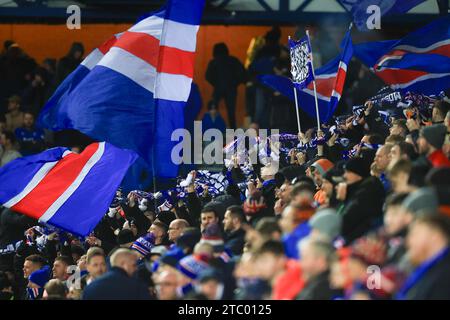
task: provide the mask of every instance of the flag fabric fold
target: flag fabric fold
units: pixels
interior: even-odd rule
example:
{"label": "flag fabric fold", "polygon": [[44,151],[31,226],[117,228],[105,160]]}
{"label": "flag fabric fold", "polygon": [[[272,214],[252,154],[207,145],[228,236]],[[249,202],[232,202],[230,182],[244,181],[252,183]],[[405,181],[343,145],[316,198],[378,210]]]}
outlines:
{"label": "flag fabric fold", "polygon": [[121,182],[129,167],[137,158],[135,152],[118,148],[108,143],[101,142],[91,144],[80,154],[73,153],[66,148],[60,147],[50,149],[38,154],[17,159],[0,168],[0,202],[3,206],[67,231],[80,236],[86,236],[92,231],[106,212]]}
{"label": "flag fabric fold", "polygon": [[435,95],[450,87],[450,15],[436,20],[424,27],[409,34],[400,40],[395,40],[372,42],[355,45],[355,56],[371,69],[372,72],[379,77],[394,90],[398,90],[404,92],[408,91],[422,93],[428,95]]}
{"label": "flag fabric fold", "polygon": [[118,147],[134,150],[151,166],[158,177],[171,177],[176,176],[178,168],[170,159],[171,151],[176,142],[171,142],[171,134],[175,129],[183,128],[184,106],[189,96],[193,76],[197,34],[203,10],[204,0],[169,0],[162,9],[142,19],[126,31],[114,36],[92,52],[83,62],[59,87],[43,109],[39,117],[39,124],[53,130],[76,129],[97,140],[110,142]]}

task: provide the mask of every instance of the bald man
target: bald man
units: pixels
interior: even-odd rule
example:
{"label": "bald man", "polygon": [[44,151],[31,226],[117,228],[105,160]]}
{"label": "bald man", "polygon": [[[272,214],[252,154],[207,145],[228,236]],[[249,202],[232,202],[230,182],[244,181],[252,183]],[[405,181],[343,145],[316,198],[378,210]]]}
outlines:
{"label": "bald man", "polygon": [[149,288],[132,276],[136,271],[137,254],[128,249],[122,248],[115,251],[110,258],[111,268],[109,271],[92,282],[86,287],[83,293],[83,300],[146,300],[150,299]]}
{"label": "bald man", "polygon": [[169,226],[168,233],[169,241],[174,242],[184,233],[185,229],[189,227],[189,223],[186,220],[182,219],[176,219],[171,222]]}
{"label": "bald man", "polygon": [[157,295],[159,300],[177,300],[177,292],[178,280],[177,282],[178,277],[176,272],[171,270],[166,270],[158,275],[155,283],[156,287]]}

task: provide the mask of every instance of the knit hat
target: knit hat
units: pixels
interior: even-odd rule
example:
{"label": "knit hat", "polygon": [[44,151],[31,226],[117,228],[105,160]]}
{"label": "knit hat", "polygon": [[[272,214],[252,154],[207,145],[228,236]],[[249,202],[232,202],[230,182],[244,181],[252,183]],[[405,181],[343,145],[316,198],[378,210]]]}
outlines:
{"label": "knit hat", "polygon": [[358,259],[368,265],[382,265],[386,259],[387,251],[386,244],[378,238],[368,236],[357,239],[352,246],[351,257]]}
{"label": "knit hat", "polygon": [[180,261],[177,269],[183,274],[189,278],[193,280],[197,279],[200,273],[205,270],[209,267],[208,261],[209,257],[205,255],[194,254],[183,258]]}
{"label": "knit hat", "polygon": [[203,231],[200,243],[207,243],[213,246],[215,252],[222,252],[224,249],[224,242],[221,230],[218,224],[216,223],[212,223],[206,226],[206,227]]}
{"label": "knit hat", "polygon": [[363,178],[368,177],[370,173],[370,169],[362,158],[353,158],[349,160],[348,160],[344,167],[346,171],[349,171],[358,175],[362,177]]}
{"label": "knit hat", "polygon": [[145,257],[145,256],[149,255],[153,247],[154,247],[155,237],[152,233],[149,233],[139,238],[135,241],[133,243],[131,246],[131,250],[135,250]]}
{"label": "knit hat", "polygon": [[246,200],[243,205],[243,209],[245,214],[248,215],[254,215],[258,213],[267,207],[265,203],[264,198],[259,190],[256,190],[252,192],[252,193]]}
{"label": "knit hat", "polygon": [[416,215],[420,215],[426,213],[434,213],[438,208],[439,204],[438,197],[434,189],[430,187],[424,187],[426,188],[421,188],[409,194],[403,202],[402,205],[406,210]]}
{"label": "knit hat", "polygon": [[185,257],[185,255],[182,249],[178,247],[174,247],[176,248],[172,248],[168,251],[160,258],[159,263],[160,264],[164,264],[174,267],[172,268],[177,268],[180,260]]}
{"label": "knit hat", "polygon": [[330,169],[335,165],[330,161],[328,159],[322,158],[324,159],[320,159],[313,163],[312,166],[313,167],[319,171],[319,172],[322,176]]}
{"label": "knit hat", "polygon": [[446,126],[443,124],[434,124],[436,125],[427,126],[422,128],[421,132],[421,136],[431,145],[437,149],[441,149],[444,143],[447,130]]}
{"label": "knit hat", "polygon": [[333,240],[339,236],[341,232],[342,220],[342,216],[338,214],[334,209],[327,208],[317,212],[317,213],[313,215],[309,221],[311,228],[316,229],[322,233],[326,235],[332,240]]}
{"label": "knit hat", "polygon": [[135,237],[133,233],[130,229],[124,229],[120,231],[117,236],[117,242],[120,246],[121,245],[134,242],[136,238]]}
{"label": "knit hat", "polygon": [[210,267],[200,273],[198,279],[199,283],[205,283],[211,280],[215,280],[218,282],[224,283],[224,276],[222,272],[221,271]]}
{"label": "knit hat", "polygon": [[44,266],[44,267],[40,269],[33,272],[29,277],[29,281],[37,285],[42,288],[44,287],[46,283],[50,280],[50,271],[51,271],[49,266]]}

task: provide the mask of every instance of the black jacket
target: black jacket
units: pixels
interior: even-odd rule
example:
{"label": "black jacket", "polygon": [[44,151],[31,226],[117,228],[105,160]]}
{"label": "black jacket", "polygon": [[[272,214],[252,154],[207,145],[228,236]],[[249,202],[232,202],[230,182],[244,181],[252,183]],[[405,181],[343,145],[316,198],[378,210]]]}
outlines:
{"label": "black jacket", "polygon": [[331,300],[336,296],[336,292],[330,287],[329,277],[329,273],[330,272],[326,271],[314,277],[307,282],[305,286],[299,294],[296,299],[299,300]]}
{"label": "black jacket", "polygon": [[223,94],[236,89],[239,84],[245,82],[245,71],[244,67],[240,61],[236,58],[232,56],[225,56],[221,57],[215,58],[209,62],[206,73],[206,79],[214,88],[217,92]]}
{"label": "black jacket", "polygon": [[83,300],[146,300],[150,299],[149,289],[136,278],[129,277],[123,269],[115,267],[112,267],[108,272],[94,281],[86,287],[83,293]]}
{"label": "black jacket", "polygon": [[409,300],[450,300],[450,252],[445,257],[429,269],[424,275],[407,293],[406,298]]}
{"label": "black jacket", "polygon": [[342,229],[341,233],[347,243],[350,243],[354,240],[363,235],[372,229],[377,221],[383,214],[382,207],[384,202],[385,194],[383,186],[379,179],[374,177],[369,177],[365,179],[348,186],[346,199],[340,206],[338,211],[343,217]]}
{"label": "black jacket", "polygon": [[231,250],[232,254],[235,255],[240,255],[242,254],[245,242],[245,237],[246,233],[242,228],[235,231],[228,233],[226,236],[225,248]]}

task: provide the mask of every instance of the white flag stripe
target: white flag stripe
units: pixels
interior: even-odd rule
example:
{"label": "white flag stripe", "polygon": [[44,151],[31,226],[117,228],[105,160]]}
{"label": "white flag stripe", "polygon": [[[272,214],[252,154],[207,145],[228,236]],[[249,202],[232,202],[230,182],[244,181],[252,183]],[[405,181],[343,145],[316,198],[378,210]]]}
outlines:
{"label": "white flag stripe", "polygon": [[[6,207],[10,208],[17,204],[31,192],[45,177],[50,171],[59,161],[55,161],[53,162],[49,162],[44,164],[33,177],[29,183],[25,187],[21,192],[12,198],[7,202],[2,205]],[[63,153],[62,157],[64,157],[72,152],[68,150]]]}
{"label": "white flag stripe", "polygon": [[78,188],[94,165],[99,161],[104,153],[105,147],[105,142],[100,142],[97,150],[91,157],[87,162],[79,174],[74,181],[63,193],[47,210],[39,219],[40,222],[48,222],[67,200]]}
{"label": "white flag stripe", "polygon": [[190,52],[196,52],[196,39],[199,26],[190,25],[177,22],[169,20],[166,20],[166,24],[164,26],[164,33],[161,39],[160,45],[163,46],[171,47]]}

